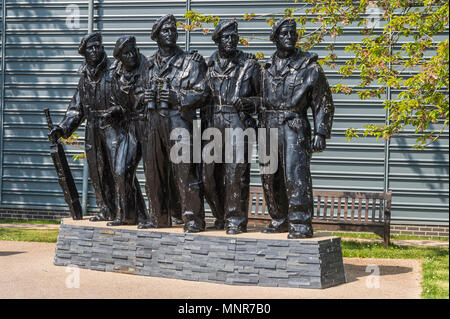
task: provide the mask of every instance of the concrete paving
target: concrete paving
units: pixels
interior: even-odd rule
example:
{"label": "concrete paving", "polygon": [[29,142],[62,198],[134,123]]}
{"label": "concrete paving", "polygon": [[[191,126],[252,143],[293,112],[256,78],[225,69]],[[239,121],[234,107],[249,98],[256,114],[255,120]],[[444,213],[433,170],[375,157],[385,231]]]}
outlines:
{"label": "concrete paving", "polygon": [[0,241],[0,298],[103,298],[133,298],[166,299],[178,298],[183,299],[195,298],[202,299],[230,298],[237,299],[269,299],[278,298],[282,299],[325,298],[337,299],[350,298],[363,299],[420,298],[421,290],[421,265],[419,260],[344,258],[347,280],[346,284],[321,290],[293,288],[276,288],[245,286],[236,286],[171,279],[130,275],[53,266],[55,243],[43,243]]}

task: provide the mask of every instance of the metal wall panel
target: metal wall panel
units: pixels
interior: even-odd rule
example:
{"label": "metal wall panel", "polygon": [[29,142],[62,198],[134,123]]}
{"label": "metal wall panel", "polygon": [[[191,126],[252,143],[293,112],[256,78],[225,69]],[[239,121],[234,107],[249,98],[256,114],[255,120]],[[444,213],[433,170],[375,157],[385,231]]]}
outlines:
{"label": "metal wall panel", "polygon": [[[19,1],[7,0],[6,5],[6,15],[5,102],[3,106],[3,139],[1,143],[2,158],[1,165],[2,173],[1,207],[33,209],[67,210],[48,152],[47,130],[42,109],[49,106],[56,123],[62,117],[73,93],[79,76],[76,71],[83,59],[77,54],[78,41],[87,31],[88,1]],[[350,95],[334,94],[336,110],[332,138],[328,143],[327,152],[313,155],[312,170],[314,187],[318,189],[331,189],[361,191],[382,191],[388,188],[393,189],[393,220],[400,223],[448,224],[448,129],[437,144],[422,152],[411,148],[415,141],[414,134],[407,131],[402,135],[387,141],[364,137],[347,143],[344,133],[348,127],[361,127],[368,123],[386,123],[386,113],[380,99],[360,100],[356,94]],[[286,7],[298,7],[297,15],[304,15],[306,7],[302,2],[296,4],[283,1],[214,1],[210,0],[142,1],[94,0],[94,30],[102,31],[106,51],[111,58],[116,39],[122,34],[135,34],[140,51],[147,56],[152,55],[158,46],[150,38],[150,31],[155,19],[169,12],[182,20],[184,12],[189,9],[206,14],[218,15],[222,18],[241,18],[246,12],[264,16],[239,24],[241,36],[249,39],[250,47],[241,47],[243,51],[252,52],[261,51],[268,59],[276,48],[268,39],[270,28],[265,19],[269,16],[280,16]],[[360,27],[349,25],[334,44],[339,58],[336,69],[325,68],[330,84],[342,83],[355,86],[358,82],[357,76],[344,79],[336,71],[352,54],[343,50],[349,43],[361,41]],[[180,31],[178,43],[183,48],[196,49],[207,58],[216,48],[210,37],[199,31],[189,32]],[[80,28],[69,28],[67,17],[74,5],[78,6],[80,13]],[[80,194],[82,187],[82,163],[70,161]],[[326,47],[334,40],[325,38],[325,42],[312,49],[322,58],[326,56]],[[261,185],[257,163],[252,165],[252,186]],[[95,210],[95,199],[90,186],[88,205],[89,210]],[[138,170],[138,177],[143,188],[144,178],[141,164]],[[80,152],[74,148],[68,148],[69,156]],[[448,36],[448,31],[436,38],[440,40]],[[394,96],[397,92],[391,91],[385,97]],[[77,132],[83,136],[83,127]],[[313,30],[314,26],[308,26],[308,30]]]}

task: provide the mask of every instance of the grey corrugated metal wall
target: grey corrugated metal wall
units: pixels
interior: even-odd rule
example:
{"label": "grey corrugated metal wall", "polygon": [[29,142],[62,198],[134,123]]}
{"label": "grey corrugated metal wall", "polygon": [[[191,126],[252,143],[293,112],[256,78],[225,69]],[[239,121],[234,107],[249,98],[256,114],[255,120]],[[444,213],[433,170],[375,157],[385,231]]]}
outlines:
{"label": "grey corrugated metal wall", "polygon": [[[48,152],[47,130],[42,110],[49,106],[56,122],[62,117],[72,95],[78,79],[76,71],[82,59],[77,53],[77,45],[82,35],[86,33],[88,18],[88,1],[6,1],[6,20],[5,49],[5,79],[0,112],[2,117],[0,170],[1,176],[0,208],[67,210]],[[325,153],[314,155],[312,167],[314,187],[318,189],[331,189],[365,191],[382,191],[388,188],[393,190],[393,218],[395,223],[448,224],[448,129],[436,144],[422,151],[412,149],[415,139],[413,131],[406,131],[400,136],[387,141],[364,138],[346,142],[344,132],[347,127],[361,127],[368,123],[386,123],[386,113],[379,99],[360,101],[356,95],[334,94],[336,112],[332,138]],[[136,36],[141,52],[148,56],[156,51],[156,43],[150,40],[149,35],[152,24],[161,15],[172,12],[179,20],[187,9],[208,14],[218,15],[222,18],[241,18],[244,13],[273,16],[288,7],[301,8],[296,14],[304,14],[304,3],[293,4],[282,1],[206,1],[198,0],[184,1],[133,1],[101,0],[94,2],[94,30],[101,30],[104,37],[105,48],[110,56],[116,39],[121,35],[132,34]],[[240,24],[241,36],[249,38],[251,47],[241,49],[251,52],[262,51],[268,58],[276,47],[268,40],[269,29],[264,17]],[[209,37],[198,31],[188,33],[180,32],[178,45],[195,49],[205,56],[209,56],[216,47]],[[346,27],[344,36],[338,38],[335,45],[339,58],[337,66],[344,64],[349,53],[344,51],[345,46],[362,38],[359,27],[350,25]],[[359,83],[356,77],[343,80],[337,72],[338,68],[326,70],[331,85],[339,82],[351,85]],[[80,194],[82,187],[82,163],[70,161]],[[79,27],[71,28],[75,20],[67,20],[77,7],[80,15]],[[314,49],[323,59],[331,38]],[[253,165],[252,185],[260,185],[257,165]],[[95,200],[91,190],[89,196],[89,210],[95,210]],[[143,186],[144,179],[141,168],[137,174]],[[70,147],[68,154],[72,155],[80,151]],[[394,96],[399,92],[389,91],[386,96]],[[448,36],[447,32],[437,37],[442,39]],[[82,128],[77,133],[84,134]]]}

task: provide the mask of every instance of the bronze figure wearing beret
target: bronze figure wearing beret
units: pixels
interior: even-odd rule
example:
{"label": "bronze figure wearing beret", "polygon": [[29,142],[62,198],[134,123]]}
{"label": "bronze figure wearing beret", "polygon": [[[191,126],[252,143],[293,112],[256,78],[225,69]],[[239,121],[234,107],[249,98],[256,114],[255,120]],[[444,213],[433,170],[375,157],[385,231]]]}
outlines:
{"label": "bronze figure wearing beret", "polygon": [[136,170],[141,157],[141,148],[139,136],[139,128],[142,112],[142,102],[138,84],[146,59],[139,51],[136,45],[136,40],[134,36],[122,36],[117,40],[114,50],[115,61],[111,69],[111,86],[110,107],[103,117],[103,124],[108,130],[112,142],[109,148],[109,156],[115,184],[114,188],[116,212],[114,221],[110,222],[108,226],[144,224],[148,219],[148,215],[143,197],[136,176]]}
{"label": "bronze figure wearing beret", "polygon": [[109,68],[110,64],[102,44],[102,35],[98,32],[85,35],[81,40],[78,52],[85,57],[85,62],[80,68],[81,76],[77,88],[63,119],[49,134],[52,138],[69,137],[82,123],[86,118],[85,147],[90,176],[100,213],[96,216],[91,218],[91,221],[106,220],[111,220],[115,217],[116,207],[114,188],[114,181],[111,169],[111,163],[108,157],[108,148],[112,142],[107,130],[101,128],[101,116],[109,107],[109,98],[111,92]]}
{"label": "bronze figure wearing beret", "polygon": [[[239,129],[243,131],[250,127],[255,129],[256,121],[251,117],[255,112],[257,104],[251,97],[259,95],[259,65],[252,55],[243,52],[237,49],[239,39],[237,22],[233,20],[223,20],[217,26],[212,36],[218,48],[207,61],[207,81],[210,94],[206,107],[202,111],[202,118],[207,123],[206,127],[219,129],[223,137],[227,129]],[[220,162],[203,163],[203,179],[205,191],[205,197],[215,218],[213,229],[226,229],[226,234],[235,234],[247,231],[250,175],[250,160],[247,156],[249,147],[247,139],[243,141],[244,145],[241,147],[237,138],[230,141],[223,141],[221,146],[223,151],[229,146],[237,156],[231,163],[226,161],[224,151]],[[228,142],[232,145],[224,145]]]}
{"label": "bronze figure wearing beret", "polygon": [[[298,238],[311,237],[313,233],[311,222],[313,207],[312,183],[310,169],[311,153],[325,151],[326,139],[330,137],[334,112],[334,106],[330,89],[324,72],[317,61],[317,54],[304,52],[295,47],[298,37],[295,20],[291,19],[283,19],[276,22],[273,27],[270,38],[276,44],[277,48],[272,57],[264,66],[262,73],[262,99],[263,103],[259,116],[261,127],[278,129],[278,171],[274,174],[262,174],[262,182],[269,213],[272,219],[270,225],[262,231],[269,233],[289,231],[288,238]],[[314,121],[314,130],[312,130],[306,113],[311,108]]]}
{"label": "bronze figure wearing beret", "polygon": [[146,146],[143,150],[145,159],[144,170],[146,176],[150,215],[150,223],[138,228],[170,227],[172,222],[170,216],[170,188],[174,185],[180,205],[185,232],[198,232],[203,231],[205,227],[203,199],[199,164],[193,163],[192,158],[187,162],[176,163],[171,160],[170,151],[174,144],[179,141],[171,140],[170,136],[173,129],[183,129],[191,135],[188,143],[192,146],[193,121],[196,117],[196,109],[201,107],[206,95],[205,66],[203,58],[199,60],[192,54],[186,53],[177,46],[178,35],[175,16],[171,15],[166,15],[157,20],[153,26],[151,38],[158,42],[158,51],[149,58],[144,68],[143,79],[143,86],[145,90],[148,125]]}

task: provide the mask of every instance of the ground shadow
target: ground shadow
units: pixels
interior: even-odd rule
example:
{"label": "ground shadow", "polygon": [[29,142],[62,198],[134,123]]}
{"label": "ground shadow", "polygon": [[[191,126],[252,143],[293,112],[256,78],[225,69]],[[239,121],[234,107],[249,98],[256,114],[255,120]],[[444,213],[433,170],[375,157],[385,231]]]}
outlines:
{"label": "ground shadow", "polygon": [[0,257],[4,257],[13,255],[25,253],[25,252],[12,251],[2,252],[0,250]]}
{"label": "ground shadow", "polygon": [[[366,265],[356,265],[345,263],[344,264],[347,281],[347,283],[353,282],[358,280],[359,278],[366,277],[370,275],[374,275],[374,272]],[[379,268],[379,276],[394,275],[408,273],[412,272],[413,268],[409,267],[395,266],[385,266],[381,265]]]}

